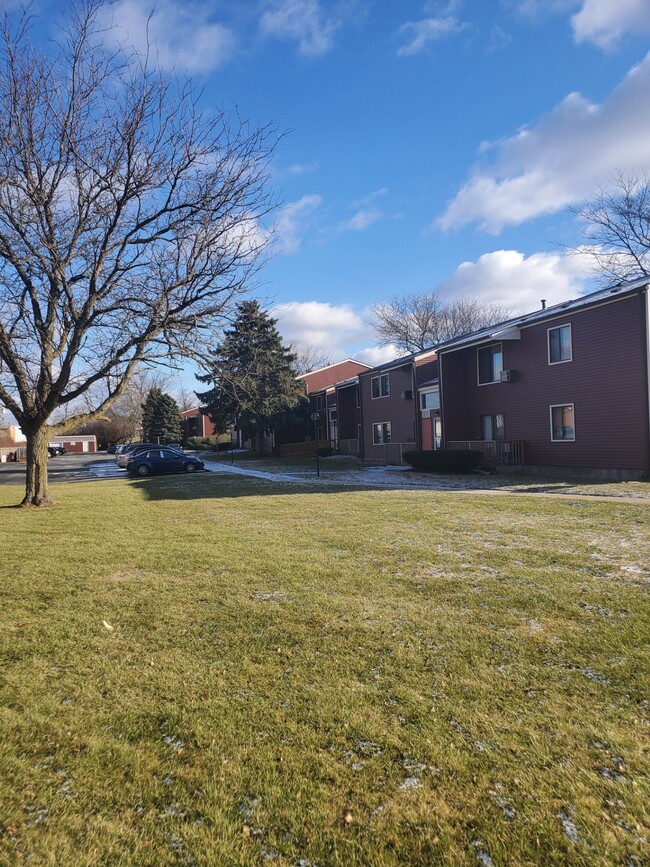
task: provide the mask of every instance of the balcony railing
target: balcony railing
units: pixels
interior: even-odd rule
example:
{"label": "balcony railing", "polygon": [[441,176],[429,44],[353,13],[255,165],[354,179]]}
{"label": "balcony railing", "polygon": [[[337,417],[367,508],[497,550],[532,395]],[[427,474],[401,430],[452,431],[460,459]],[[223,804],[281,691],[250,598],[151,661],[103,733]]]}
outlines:
{"label": "balcony railing", "polygon": [[518,467],[524,465],[524,446],[523,441],[497,440],[469,440],[465,441],[452,441],[447,443],[448,448],[454,450],[474,450],[483,452],[483,468],[488,469],[494,469],[498,466]]}

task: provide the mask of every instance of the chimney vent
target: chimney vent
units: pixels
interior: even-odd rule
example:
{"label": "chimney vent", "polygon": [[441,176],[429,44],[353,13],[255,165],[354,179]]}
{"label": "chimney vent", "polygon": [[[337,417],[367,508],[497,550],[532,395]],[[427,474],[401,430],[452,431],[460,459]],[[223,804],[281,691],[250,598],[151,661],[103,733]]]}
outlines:
{"label": "chimney vent", "polygon": [[541,302],[542,310],[545,310],[546,308],[546,299],[541,299]]}

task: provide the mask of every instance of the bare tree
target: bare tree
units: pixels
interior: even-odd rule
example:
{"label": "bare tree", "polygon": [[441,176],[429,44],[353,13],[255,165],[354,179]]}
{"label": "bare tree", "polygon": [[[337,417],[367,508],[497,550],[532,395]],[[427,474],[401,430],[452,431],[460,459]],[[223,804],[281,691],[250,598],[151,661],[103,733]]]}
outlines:
{"label": "bare tree", "polygon": [[190,388],[181,380],[176,382],[173,394],[180,408],[181,412],[196,408],[197,406],[197,400],[195,392]]}
{"label": "bare tree", "polygon": [[295,356],[294,367],[298,375],[307,373],[329,365],[333,363],[332,358],[327,351],[317,346],[298,343],[294,343],[289,346],[290,352]]}
{"label": "bare tree", "polygon": [[470,298],[446,301],[436,291],[398,295],[387,301],[381,301],[371,308],[371,325],[374,329],[381,346],[392,344],[409,353],[424,350],[444,341],[506,319],[510,314],[510,309],[498,304]]}
{"label": "bare tree", "polygon": [[646,173],[637,174],[618,174],[608,188],[601,188],[595,197],[572,210],[584,221],[587,246],[582,246],[575,251],[578,255],[587,255],[591,257],[596,272],[606,284],[610,285],[650,275],[650,179]]}
{"label": "bare tree", "polygon": [[[14,414],[28,441],[25,505],[48,503],[47,437],[103,414],[120,395],[142,361],[171,364],[171,359],[196,355],[207,341],[200,329],[217,329],[260,265],[270,236],[261,224],[273,206],[268,189],[268,163],[276,137],[270,128],[252,128],[220,111],[201,112],[200,95],[189,82],[170,83],[143,58],[123,49],[108,50],[98,23],[104,0],[77,0],[60,30],[60,41],[47,53],[30,42],[30,19],[24,14],[14,27],[8,17],[0,27],[0,363],[0,401]],[[54,412],[57,426],[49,425]]]}

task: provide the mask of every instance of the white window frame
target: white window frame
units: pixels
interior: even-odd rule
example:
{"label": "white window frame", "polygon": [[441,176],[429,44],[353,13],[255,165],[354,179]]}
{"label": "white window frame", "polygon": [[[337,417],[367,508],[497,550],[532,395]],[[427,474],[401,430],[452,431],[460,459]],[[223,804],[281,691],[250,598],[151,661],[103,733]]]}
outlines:
{"label": "white window frame", "polygon": [[[547,348],[548,364],[553,365],[562,364],[570,362],[573,360],[572,344],[572,327],[571,323],[564,323],[566,324],[551,327],[547,329]],[[550,337],[552,331],[560,330],[568,327],[569,331],[569,358],[563,359],[556,361],[551,361],[551,342]]]}
{"label": "white window frame", "polygon": [[[559,443],[562,442],[576,442],[575,404],[570,402],[559,404],[550,405],[549,409],[550,429],[551,441]],[[563,409],[571,406],[573,414],[573,438],[563,437],[559,439],[554,437],[553,412],[554,409],[561,408]]]}
{"label": "white window frame", "polygon": [[[429,409],[433,411],[437,411],[440,410],[440,392],[439,387],[433,387],[435,388],[430,388],[424,391],[420,391],[420,410],[425,409]],[[435,407],[426,407],[422,405],[426,402],[426,396],[431,394],[436,394],[438,397],[438,405]]]}
{"label": "white window frame", "polygon": [[[390,383],[389,374],[385,373],[371,378],[371,397],[373,400],[385,398],[390,396]],[[374,384],[375,380],[379,383],[378,388],[378,393],[375,397],[374,392]],[[386,389],[384,394],[384,382],[385,380]]]}
{"label": "white window frame", "polygon": [[[372,424],[373,440],[373,445],[378,446],[389,444],[392,440],[391,421],[385,422],[377,422]],[[387,444],[384,435],[386,427],[387,429],[389,440]],[[377,429],[379,429],[379,437],[377,437]]]}
{"label": "white window frame", "polygon": [[[477,383],[479,387],[492,385],[500,382],[500,373],[504,370],[503,347],[503,343],[499,343],[491,345],[477,348],[477,353],[476,357],[477,361]],[[497,373],[495,378],[491,380],[483,382],[480,381],[480,352],[488,350],[496,350],[498,347],[501,357],[501,368]],[[494,369],[493,371],[493,377],[494,375]]]}

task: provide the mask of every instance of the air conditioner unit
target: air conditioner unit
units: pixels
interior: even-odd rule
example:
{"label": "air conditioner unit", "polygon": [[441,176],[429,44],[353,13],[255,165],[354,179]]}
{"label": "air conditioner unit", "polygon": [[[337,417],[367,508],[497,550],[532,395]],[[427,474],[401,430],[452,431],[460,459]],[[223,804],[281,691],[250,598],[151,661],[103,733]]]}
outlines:
{"label": "air conditioner unit", "polygon": [[509,369],[500,371],[500,382],[511,382],[512,378],[513,371]]}
{"label": "air conditioner unit", "polygon": [[401,398],[405,400],[409,400],[413,399],[413,391],[411,390],[406,390],[401,392]]}

